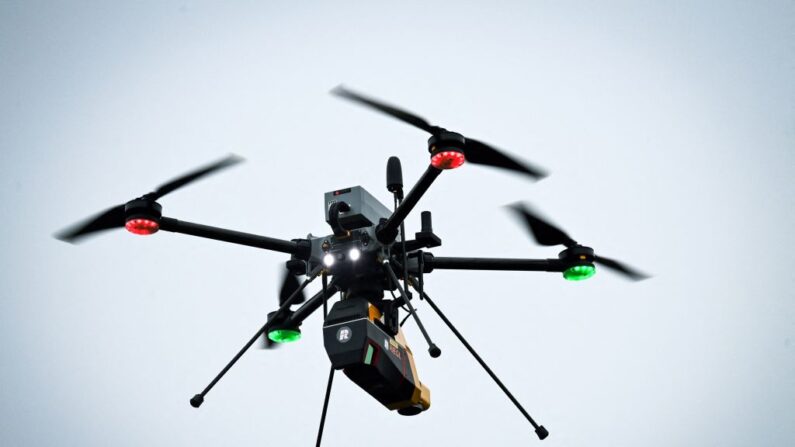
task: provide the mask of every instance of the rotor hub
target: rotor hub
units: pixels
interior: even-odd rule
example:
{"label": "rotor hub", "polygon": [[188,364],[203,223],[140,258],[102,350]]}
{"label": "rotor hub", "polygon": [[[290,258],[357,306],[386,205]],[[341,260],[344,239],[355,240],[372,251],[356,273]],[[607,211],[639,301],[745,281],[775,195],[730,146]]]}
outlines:
{"label": "rotor hub", "polygon": [[564,279],[575,281],[585,280],[591,277],[595,274],[594,259],[594,251],[592,248],[579,245],[575,245],[566,249],[559,254],[559,259],[565,262],[566,268],[563,272]]}
{"label": "rotor hub", "polygon": [[431,164],[438,169],[454,169],[461,166],[466,160],[464,152],[466,141],[463,135],[455,132],[441,131],[428,139],[428,147],[431,154]]}
{"label": "rotor hub", "polygon": [[125,206],[125,228],[133,234],[144,235],[151,235],[158,231],[160,226],[160,220],[162,216],[162,206],[153,200],[144,197],[128,202]]}
{"label": "rotor hub", "polygon": [[[278,343],[286,343],[296,341],[301,338],[301,332],[299,327],[290,325],[286,323],[293,312],[289,310],[284,316],[273,322],[266,336],[272,341]],[[278,311],[274,311],[269,313],[267,317],[269,321],[275,317]]]}

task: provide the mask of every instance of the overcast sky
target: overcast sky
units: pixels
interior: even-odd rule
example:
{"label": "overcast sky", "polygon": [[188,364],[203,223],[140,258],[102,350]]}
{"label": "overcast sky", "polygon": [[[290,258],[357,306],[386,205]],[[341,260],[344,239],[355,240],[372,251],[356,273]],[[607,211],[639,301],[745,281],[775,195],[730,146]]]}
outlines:
{"label": "overcast sky", "polygon": [[[248,161],[162,199],[166,216],[287,239],[328,233],[322,206],[323,192],[359,184],[389,204],[383,173],[389,155],[401,156],[406,183],[414,183],[428,163],[423,132],[330,96],[327,91],[341,83],[406,107],[439,124],[489,142],[551,171],[541,183],[471,164],[442,175],[416,210],[431,210],[443,245],[431,251],[440,256],[555,257],[558,250],[536,246],[504,209],[505,204],[526,199],[583,243],[656,276],[636,284],[603,270],[586,282],[565,282],[559,274],[438,271],[426,278],[427,290],[535,418],[551,431],[545,446],[785,446],[795,444],[795,349],[793,169],[795,158],[795,8],[791,1],[515,2],[135,2],[131,5],[0,0],[0,340],[0,445],[21,445],[314,445],[329,363],[322,346],[319,314],[306,320],[301,341],[278,350],[249,352],[196,410],[187,404],[275,309],[282,254],[163,232],[146,238],[115,230],[74,247],[51,238],[53,232],[105,208],[126,201],[183,172],[233,152]],[[485,445],[538,445],[532,429],[424,302],[417,308],[444,354],[430,359],[415,324],[406,324],[420,376],[432,391],[432,409],[412,419],[390,412],[340,374],[335,381],[324,438],[326,446]],[[408,217],[408,234],[419,230],[419,214]]]}

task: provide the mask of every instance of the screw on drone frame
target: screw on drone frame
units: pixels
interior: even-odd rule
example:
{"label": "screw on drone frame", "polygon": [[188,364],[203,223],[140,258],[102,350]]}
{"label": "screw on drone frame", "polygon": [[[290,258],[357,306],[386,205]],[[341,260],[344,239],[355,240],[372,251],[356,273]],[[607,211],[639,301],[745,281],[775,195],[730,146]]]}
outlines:
{"label": "screw on drone frame", "polygon": [[313,271],[309,273],[307,278],[300,286],[280,307],[273,316],[259,330],[208,385],[202,392],[190,399],[190,404],[195,408],[199,408],[202,404],[206,395],[215,385],[242,356],[257,340],[260,336],[266,333],[275,321],[283,315],[301,294],[302,290],[315,279],[322,269],[322,266],[318,266]]}
{"label": "screw on drone frame", "polygon": [[403,300],[409,309],[410,314],[413,316],[429,347],[428,351],[432,358],[436,358],[441,355],[441,351],[436,344],[434,344],[430,338],[415,309],[411,303],[407,292],[404,290],[394,272],[388,260],[383,260],[383,267],[390,279],[395,285],[400,293]]}
{"label": "screw on drone frame", "polygon": [[[444,314],[436,305],[426,293],[420,292],[428,303],[459,340],[490,376],[534,428],[537,435],[541,440],[545,439],[549,434],[545,427],[537,424],[529,414],[502,382],[483,360]],[[419,290],[419,284],[416,278],[412,278],[411,282],[415,290]]]}

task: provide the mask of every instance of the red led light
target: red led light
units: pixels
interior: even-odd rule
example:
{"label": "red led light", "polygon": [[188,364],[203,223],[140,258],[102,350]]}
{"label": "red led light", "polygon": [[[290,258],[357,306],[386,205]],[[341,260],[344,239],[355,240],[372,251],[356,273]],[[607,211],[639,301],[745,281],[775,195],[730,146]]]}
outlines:
{"label": "red led light", "polygon": [[156,221],[148,219],[134,218],[136,219],[131,219],[126,222],[125,227],[128,231],[134,234],[141,235],[151,235],[159,230],[159,223]]}
{"label": "red led light", "polygon": [[454,169],[460,167],[465,161],[465,157],[463,153],[456,151],[441,151],[432,156],[431,161],[431,165],[439,169]]}

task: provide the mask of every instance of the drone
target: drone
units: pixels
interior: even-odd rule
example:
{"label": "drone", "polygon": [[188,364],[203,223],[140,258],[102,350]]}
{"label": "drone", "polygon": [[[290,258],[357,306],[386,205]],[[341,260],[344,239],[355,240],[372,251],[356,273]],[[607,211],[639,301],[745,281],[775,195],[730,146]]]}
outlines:
{"label": "drone", "polygon": [[[151,235],[163,230],[289,254],[277,310],[269,313],[265,323],[202,391],[189,400],[192,407],[199,408],[212,388],[256,342],[268,349],[300,339],[302,322],[322,307],[324,347],[331,363],[317,439],[320,446],[335,372],[340,371],[389,410],[407,416],[418,415],[430,409],[430,389],[420,380],[412,352],[401,327],[411,316],[424,337],[431,358],[440,357],[441,349],[432,341],[414,306],[418,299],[429,305],[533,427],[538,438],[544,440],[550,432],[536,422],[425,291],[424,276],[438,270],[536,271],[557,272],[567,280],[580,281],[594,276],[597,264],[636,281],[649,276],[616,260],[596,254],[594,249],[579,243],[522,202],[509,207],[539,245],[564,247],[556,258],[534,259],[433,256],[427,249],[441,246],[442,240],[433,230],[431,211],[421,212],[421,230],[408,239],[404,225],[407,217],[440,174],[468,163],[502,169],[538,180],[547,175],[545,171],[478,140],[435,125],[412,113],[340,86],[332,90],[331,94],[391,116],[431,134],[426,146],[431,158],[428,168],[404,196],[401,162],[396,156],[387,161],[386,186],[394,198],[391,210],[359,185],[324,193],[325,217],[332,234],[285,240],[194,223],[163,216],[160,198],[199,179],[242,161],[234,154],[161,185],[153,191],[109,209],[56,234],[55,238],[73,243],[95,233],[122,227],[135,235]],[[320,276],[322,289],[307,300],[304,289]],[[339,299],[329,308],[329,300],[339,293]]]}

